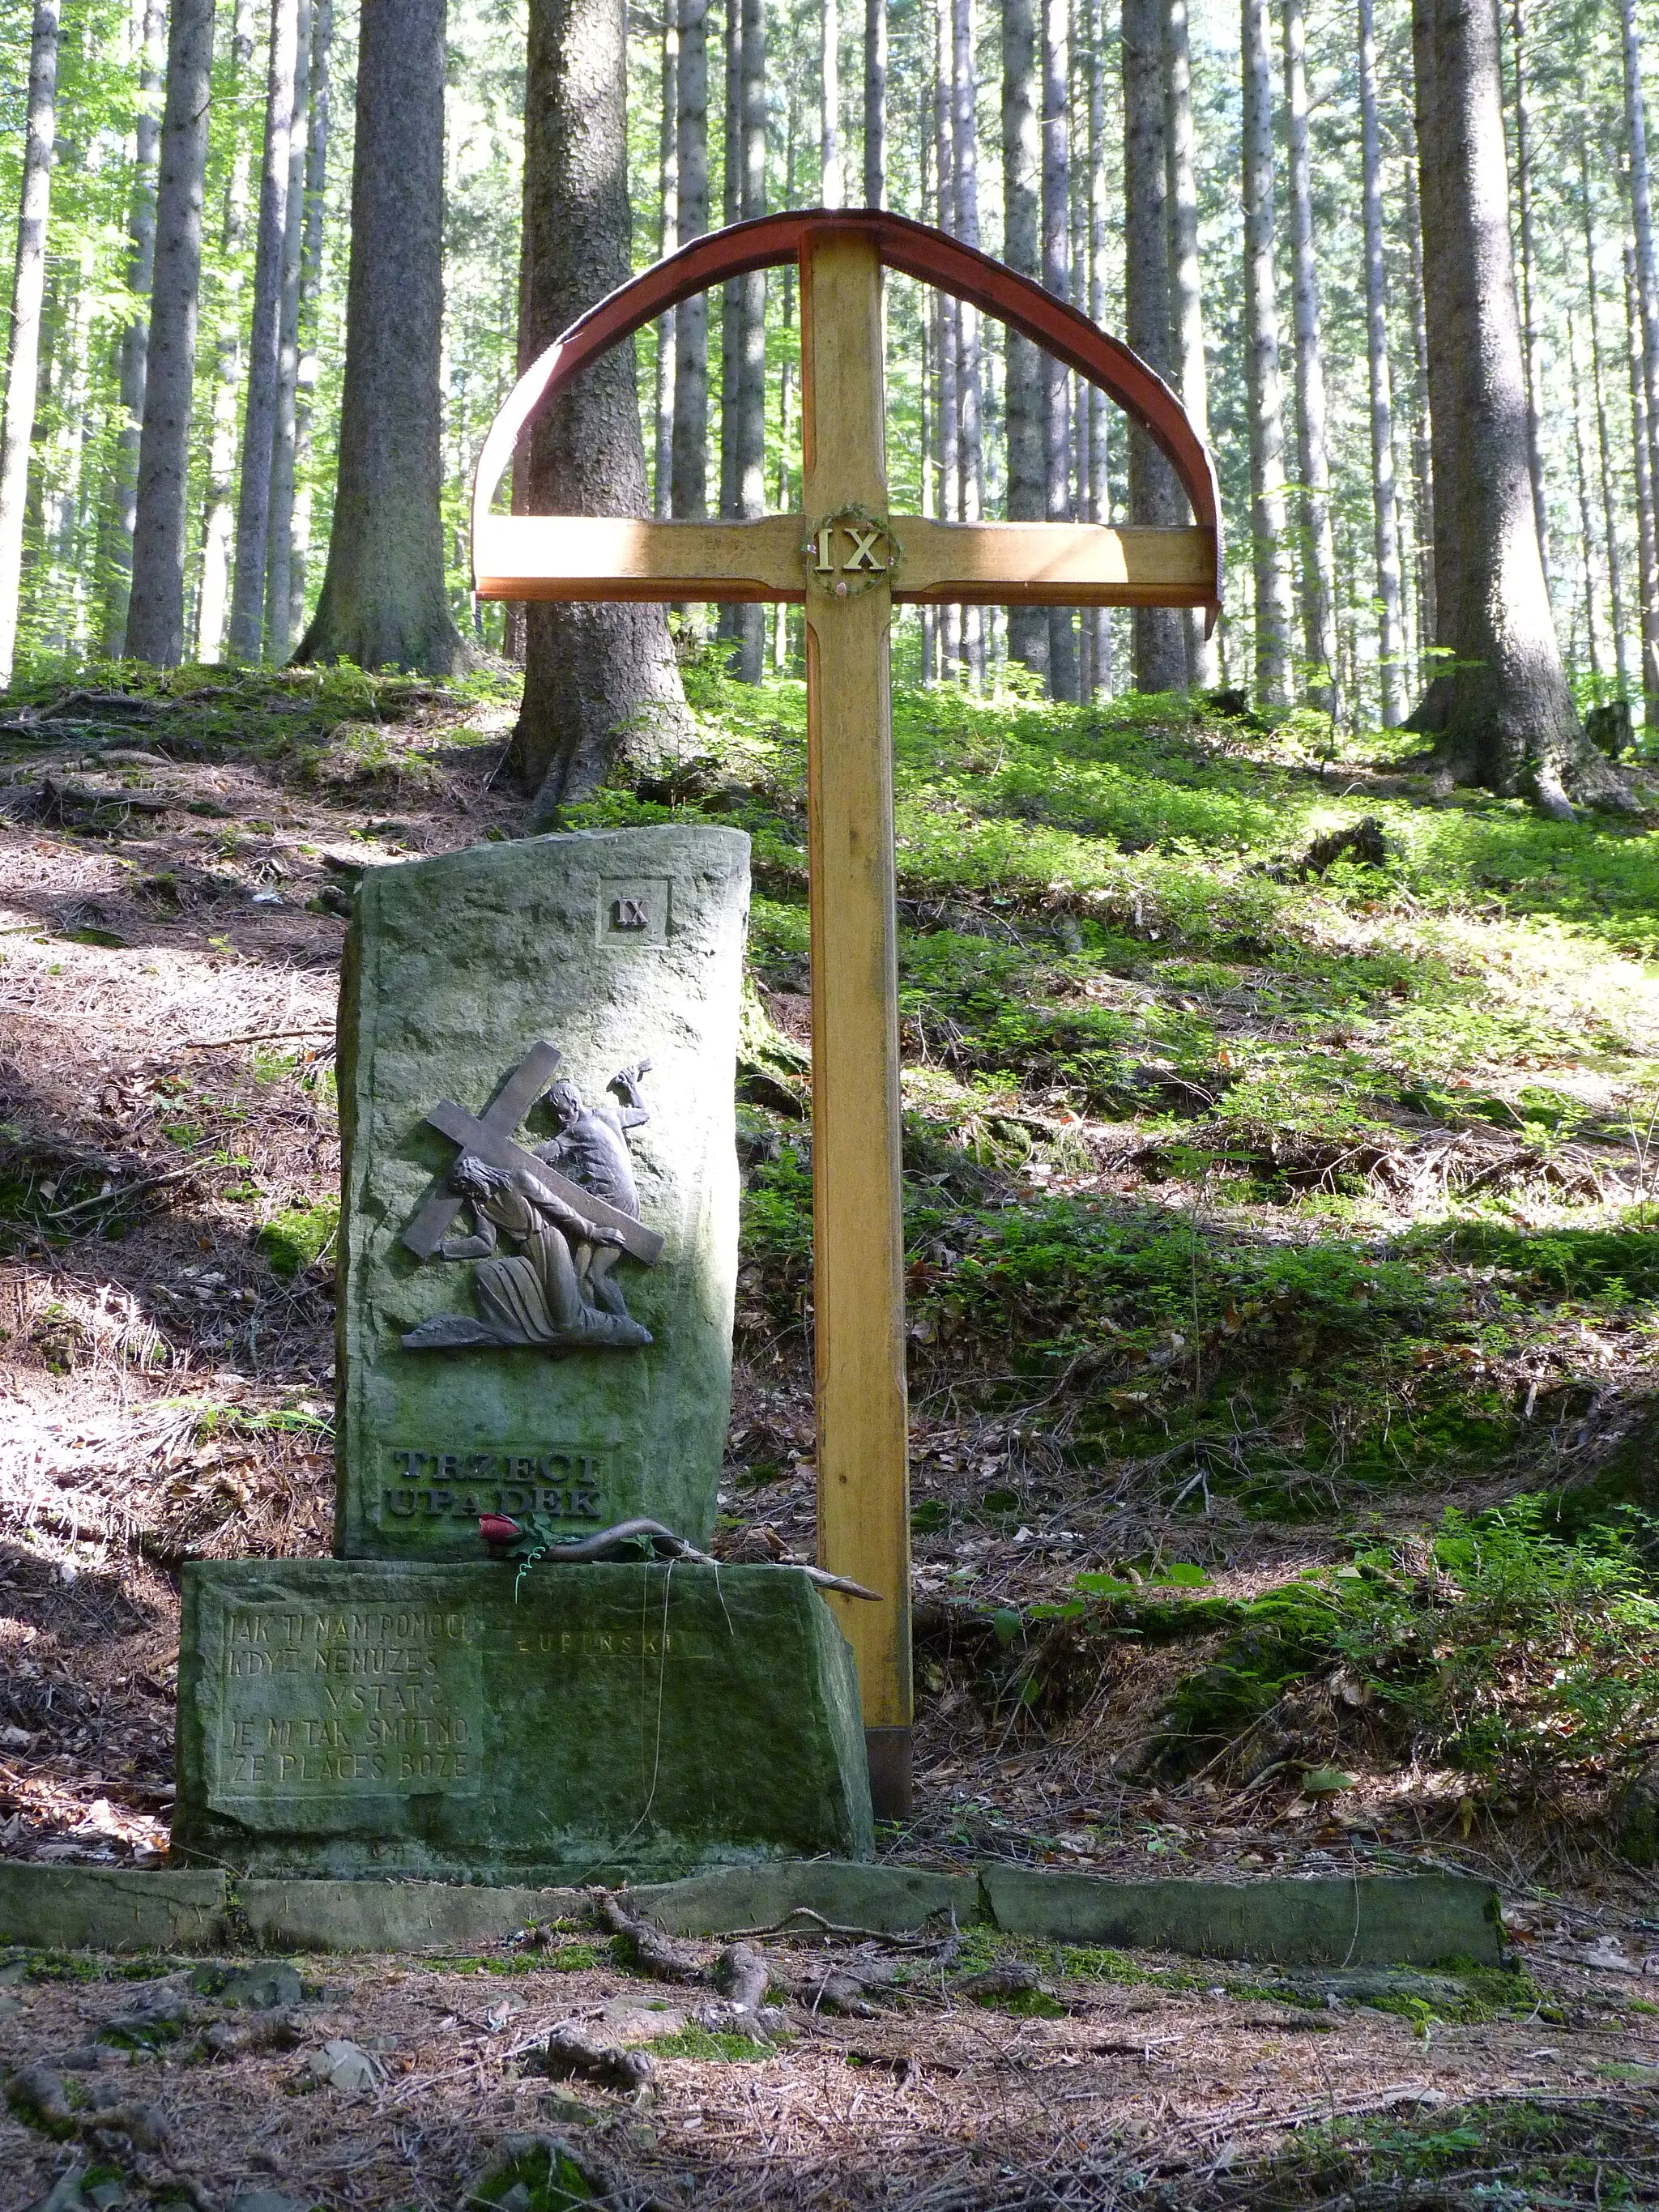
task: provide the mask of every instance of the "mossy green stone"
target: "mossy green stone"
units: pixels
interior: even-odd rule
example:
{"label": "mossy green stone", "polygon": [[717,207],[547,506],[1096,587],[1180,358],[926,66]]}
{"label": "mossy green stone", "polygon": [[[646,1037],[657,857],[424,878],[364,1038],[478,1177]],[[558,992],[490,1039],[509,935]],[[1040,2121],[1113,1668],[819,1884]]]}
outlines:
{"label": "mossy green stone", "polygon": [[703,1866],[870,1851],[872,1831],[858,1687],[851,1650],[815,1586],[788,1568],[602,1564],[531,1569],[349,1561],[251,1561],[192,1564],[183,1572],[176,1848],[252,1874],[353,1875],[382,1871],[520,1883],[685,1872]]}
{"label": "mossy green stone", "polygon": [[[701,1545],[712,1531],[729,1401],[737,1222],[733,1080],[749,888],[748,839],[734,830],[672,824],[491,844],[366,872],[355,906],[340,1017],[339,1090],[344,1151],[338,1316],[339,1483],[336,1551],[343,1556],[466,1559],[480,1556],[479,1515],[536,1513],[574,1538],[646,1514]],[[507,1285],[515,1311],[543,1310],[533,1267],[503,1231],[497,1261],[417,1256],[403,1239],[446,1182],[462,1147],[425,1118],[442,1101],[477,1118],[540,1044],[557,1053],[556,1081],[573,1083],[587,1108],[627,1106],[611,1079],[646,1060],[638,1122],[618,1139],[636,1187],[638,1220],[663,1241],[655,1265],[623,1251],[605,1280],[649,1345],[602,1343],[596,1330],[611,1326],[590,1302],[580,1344],[491,1341],[480,1280],[489,1270]],[[557,1135],[540,1084],[499,1133],[529,1152]],[[404,1340],[423,1326],[484,1331],[484,1340],[445,1348],[410,1348]],[[466,1237],[475,1223],[461,1213],[450,1234]]]}

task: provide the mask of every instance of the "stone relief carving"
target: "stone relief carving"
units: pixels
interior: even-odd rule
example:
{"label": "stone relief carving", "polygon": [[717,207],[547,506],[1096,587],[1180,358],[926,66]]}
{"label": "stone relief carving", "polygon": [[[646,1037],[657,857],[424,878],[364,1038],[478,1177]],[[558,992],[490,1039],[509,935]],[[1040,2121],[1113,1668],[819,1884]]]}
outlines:
{"label": "stone relief carving", "polygon": [[[462,1147],[447,1178],[447,1193],[471,1215],[471,1231],[432,1241],[421,1256],[470,1265],[477,1317],[460,1313],[435,1316],[402,1335],[404,1347],[415,1352],[511,1346],[549,1352],[639,1348],[652,1343],[651,1334],[630,1314],[615,1267],[625,1255],[653,1264],[662,1240],[642,1228],[629,1143],[629,1133],[652,1119],[640,1085],[651,1064],[643,1059],[617,1072],[605,1087],[617,1097],[588,1103],[571,1081],[553,1082],[544,1095],[556,1127],[553,1138],[532,1150],[522,1150],[489,1115],[477,1121],[445,1101],[427,1117]],[[537,1050],[550,1061],[558,1056],[543,1046]]]}

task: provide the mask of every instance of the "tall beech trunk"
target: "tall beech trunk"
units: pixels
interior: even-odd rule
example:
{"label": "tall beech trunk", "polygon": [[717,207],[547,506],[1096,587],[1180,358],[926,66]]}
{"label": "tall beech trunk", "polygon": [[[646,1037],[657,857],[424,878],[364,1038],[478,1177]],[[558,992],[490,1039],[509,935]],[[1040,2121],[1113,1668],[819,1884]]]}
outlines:
{"label": "tall beech trunk", "polygon": [[1413,147],[1403,165],[1404,204],[1408,243],[1407,269],[1414,384],[1413,417],[1413,529],[1416,559],[1417,624],[1419,656],[1436,635],[1434,493],[1428,389],[1426,319],[1419,197],[1417,184],[1418,163]]}
{"label": "tall beech trunk", "polygon": [[[1040,193],[1042,143],[1036,95],[1037,46],[1034,0],[1004,0],[1002,13],[1002,94],[1001,122],[1004,190],[1004,256],[1011,270],[1041,280]],[[1046,467],[1042,434],[1041,356],[1034,343],[1010,330],[1006,341],[1005,417],[1007,463],[1006,514],[1011,520],[1038,520],[1046,514]],[[1008,610],[1008,647],[1011,657],[1046,678],[1048,667],[1048,625],[1046,610],[1014,606]]]}
{"label": "tall beech trunk", "polygon": [[[226,180],[221,241],[223,273],[219,302],[200,583],[197,602],[197,658],[204,663],[216,663],[222,649],[228,609],[238,444],[237,402],[243,369],[240,253],[246,218],[251,179],[251,149],[246,133],[237,128]],[[228,109],[236,115],[254,51],[254,0],[234,0]]]}
{"label": "tall beech trunk", "polygon": [[[739,285],[733,280],[721,287],[720,471],[720,514],[735,519],[738,511],[737,416],[741,365],[741,303]],[[738,221],[740,210],[742,0],[726,0],[724,33],[724,88],[722,151],[722,222],[727,228]],[[722,605],[717,617],[721,635],[734,635],[735,609]]]}
{"label": "tall beech trunk", "polygon": [[1649,479],[1656,497],[1659,499],[1659,266],[1656,263],[1647,132],[1636,0],[1622,0],[1622,39],[1629,184],[1638,301],[1640,311],[1644,411],[1646,416]]}
{"label": "tall beech trunk", "polygon": [[1375,552],[1379,613],[1378,664],[1382,724],[1389,728],[1401,724],[1407,709],[1402,657],[1401,582],[1397,499],[1393,447],[1392,398],[1387,326],[1381,145],[1372,0],[1358,0],[1362,124],[1362,180]]}
{"label": "tall beech trunk", "polygon": [[[939,442],[941,519],[960,521],[961,466],[958,304],[952,295],[939,290],[934,294],[939,367]],[[937,167],[938,227],[954,234],[957,217],[951,88],[951,0],[935,0],[933,124]],[[942,680],[953,683],[960,679],[963,609],[949,604],[940,608],[939,629]]]}
{"label": "tall beech trunk", "polygon": [[276,408],[291,131],[295,77],[299,0],[272,0],[264,150],[247,368],[228,645],[233,659],[252,662],[261,658],[267,538]]}
{"label": "tall beech trunk", "polygon": [[[520,309],[520,360],[531,361],[579,315],[628,279],[631,267],[626,127],[626,22],[624,0],[532,0],[526,74],[525,187],[526,280]],[[657,744],[687,730],[684,700],[662,609],[647,605],[537,604],[528,609],[526,694],[515,738],[516,760],[540,820],[593,789],[629,742]],[[642,514],[647,501],[634,348],[627,343],[611,349],[541,416],[531,436],[528,490],[532,512]]]}
{"label": "tall beech trunk", "polygon": [[[1165,95],[1164,27],[1161,0],[1122,0],[1121,54],[1124,123],[1125,341],[1157,373],[1171,380],[1168,116]],[[1184,690],[1188,677],[1184,623],[1178,611],[1137,607],[1132,614],[1133,682],[1143,692]],[[1172,468],[1149,438],[1132,424],[1128,434],[1128,520],[1133,526],[1178,526],[1186,518],[1185,504]]]}
{"label": "tall beech trunk", "polygon": [[295,481],[289,583],[289,635],[303,635],[307,592],[313,491],[310,471],[314,395],[318,374],[317,340],[322,276],[327,147],[330,117],[330,64],[332,34],[332,0],[317,0],[313,20],[299,302],[299,354],[296,382],[295,461]]}
{"label": "tall beech trunk", "polygon": [[1580,182],[1585,253],[1585,287],[1590,348],[1592,394],[1595,420],[1599,481],[1618,690],[1621,700],[1630,697],[1630,685],[1622,559],[1620,554],[1600,331],[1599,285],[1596,268],[1594,209],[1586,135],[1579,133]]}
{"label": "tall beech trunk", "polygon": [[[672,9],[665,11],[661,31],[661,87],[659,155],[659,219],[658,243],[659,258],[665,258],[678,246],[678,24]],[[653,513],[659,520],[672,516],[673,404],[675,376],[676,316],[672,308],[658,321],[653,414]]]}
{"label": "tall beech trunk", "polygon": [[1579,732],[1554,634],[1533,514],[1526,443],[1526,393],[1509,216],[1497,16],[1488,0],[1413,0],[1413,31],[1437,514],[1437,644],[1455,656],[1449,672],[1434,679],[1412,724],[1435,732],[1443,774],[1510,795],[1528,789],[1551,814],[1571,812],[1563,784],[1570,779],[1589,792],[1618,784]]}
{"label": "tall beech trunk", "polygon": [[127,610],[126,655],[156,665],[174,666],[184,659],[186,510],[213,37],[213,0],[171,0],[167,82],[160,139],[155,252],[133,539],[133,584]]}
{"label": "tall beech trunk", "polygon": [[1576,487],[1578,501],[1585,619],[1586,652],[1590,676],[1599,690],[1601,671],[1595,564],[1596,533],[1594,522],[1583,428],[1577,328],[1572,311],[1569,307],[1566,318],[1569,372],[1572,395]]}
{"label": "tall beech trunk", "polygon": [[[448,608],[441,507],[442,478],[440,342],[442,308],[443,95],[446,0],[364,0],[360,20],[344,358],[337,476],[326,565],[317,607],[295,659],[449,673],[470,659]],[[544,80],[530,80],[528,91],[544,100]]]}
{"label": "tall beech trunk", "polygon": [[1526,388],[1526,426],[1529,476],[1535,522],[1547,590],[1550,570],[1550,545],[1540,435],[1540,411],[1538,397],[1540,378],[1534,324],[1534,299],[1538,259],[1534,228],[1529,112],[1527,96],[1524,0],[1510,0],[1510,11],[1515,87],[1516,180],[1519,217],[1521,325]]}
{"label": "tall beech trunk", "polygon": [[33,16],[26,132],[15,269],[3,427],[0,428],[0,689],[9,683],[15,661],[29,460],[36,405],[52,156],[57,122],[57,82],[60,33],[59,0],[37,0]]}
{"label": "tall beech trunk", "polygon": [[1302,0],[1283,0],[1282,19],[1287,130],[1287,187],[1291,231],[1295,371],[1303,545],[1303,631],[1310,699],[1334,719],[1339,714],[1334,628],[1335,582],[1325,385],[1311,193],[1304,20]]}
{"label": "tall beech trunk", "polygon": [[51,214],[51,151],[58,134],[58,0],[37,0],[28,40],[28,118],[22,151],[22,191],[18,205],[18,254],[11,281],[11,341],[7,348],[7,410],[0,433],[0,689],[8,685],[18,647],[18,596],[22,586],[22,524],[28,499],[28,450],[35,433],[35,392],[40,374],[40,311],[46,295],[46,222]]}
{"label": "tall beech trunk", "polygon": [[[765,513],[766,272],[752,271],[738,282],[740,353],[736,463],[738,509],[743,519],[756,520]],[[767,122],[763,0],[742,0],[740,95],[740,216],[750,221],[765,214]],[[758,603],[733,609],[739,646],[737,672],[744,682],[758,684],[764,671],[765,611]]]}
{"label": "tall beech trunk", "polygon": [[123,331],[119,349],[120,426],[116,447],[104,592],[104,651],[111,659],[124,652],[131,572],[131,541],[135,517],[137,461],[145,389],[150,293],[154,273],[156,211],[155,192],[160,131],[160,101],[166,53],[167,14],[164,0],[141,0],[137,22],[137,68],[128,224],[128,287],[138,304]]}
{"label": "tall beech trunk", "polygon": [[[1185,410],[1200,440],[1208,440],[1207,383],[1201,299],[1188,0],[1164,0],[1164,13],[1170,282],[1173,379]],[[1188,682],[1196,688],[1212,689],[1218,681],[1217,647],[1200,610],[1190,610],[1179,618],[1184,631]]]}
{"label": "tall beech trunk", "polygon": [[1268,0],[1242,0],[1243,141],[1246,333],[1257,693],[1269,705],[1288,705],[1290,698],[1289,643],[1291,624],[1291,578],[1287,555],[1283,415],[1274,252],[1274,193]]}
{"label": "tall beech trunk", "polygon": [[[1045,288],[1062,301],[1069,298],[1069,76],[1065,0],[1041,0],[1042,97],[1042,279]],[[1069,389],[1067,371],[1054,356],[1042,355],[1047,515],[1051,521],[1072,520]],[[1076,701],[1079,689],[1075,624],[1073,609],[1049,608],[1049,691],[1057,701]]]}
{"label": "tall beech trunk", "polygon": [[[677,517],[696,519],[707,514],[708,374],[708,295],[700,293],[677,307],[671,511]],[[679,76],[677,158],[679,196],[679,241],[686,245],[708,232],[708,204],[707,82],[707,0],[679,0]]]}
{"label": "tall beech trunk", "polygon": [[[971,247],[979,247],[976,87],[973,0],[951,0],[951,146],[956,235]],[[960,434],[958,514],[964,522],[978,522],[984,514],[985,462],[982,427],[983,374],[981,325],[978,311],[969,302],[957,306],[957,381]],[[987,674],[985,609],[975,606],[962,610],[963,655],[970,681],[982,690]]]}
{"label": "tall beech trunk", "polygon": [[889,58],[889,32],[886,0],[866,0],[863,176],[865,205],[879,209],[885,202],[887,160],[886,106]]}
{"label": "tall beech trunk", "polygon": [[1632,410],[1633,474],[1638,532],[1638,560],[1644,718],[1650,730],[1659,724],[1659,516],[1656,516],[1643,338],[1633,249],[1627,241],[1624,251],[1626,313]]}
{"label": "tall beech trunk", "polygon": [[273,428],[270,495],[267,524],[264,632],[265,658],[279,665],[287,660],[291,643],[291,581],[299,345],[300,289],[305,217],[305,179],[308,132],[312,0],[298,0],[296,60],[291,128]]}
{"label": "tall beech trunk", "polygon": [[841,145],[839,55],[840,31],[838,0],[818,0],[820,13],[820,205],[838,209],[845,203]]}
{"label": "tall beech trunk", "polygon": [[[1105,71],[1102,53],[1103,35],[1101,0],[1085,0],[1085,37],[1088,99],[1089,270],[1088,313],[1098,328],[1104,326],[1106,310],[1107,180],[1105,155]],[[1088,520],[1097,524],[1109,520],[1106,394],[1091,382],[1086,387],[1088,422]],[[1102,607],[1089,610],[1084,618],[1089,632],[1091,674],[1096,695],[1110,695],[1113,684],[1113,646],[1110,610]]]}

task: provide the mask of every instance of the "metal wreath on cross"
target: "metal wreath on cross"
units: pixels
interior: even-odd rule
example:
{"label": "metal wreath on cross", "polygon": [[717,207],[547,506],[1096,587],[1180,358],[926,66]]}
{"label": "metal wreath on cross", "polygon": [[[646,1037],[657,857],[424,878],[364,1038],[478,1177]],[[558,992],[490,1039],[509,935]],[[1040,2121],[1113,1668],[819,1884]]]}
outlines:
{"label": "metal wreath on cross", "polygon": [[[880,1604],[836,1607],[858,1660],[876,1810],[890,1817],[908,1810],[910,1791],[909,1540],[889,639],[892,605],[1164,605],[1220,610],[1221,560],[1216,481],[1211,458],[1172,392],[1132,351],[1039,286],[941,232],[890,213],[809,210],[763,217],[702,237],[623,287],[570,326],[523,375],[493,422],[477,464],[471,529],[475,591],[493,599],[791,602],[805,606],[813,1071],[814,1259],[819,1563],[882,1594]],[[800,277],[804,514],[743,521],[494,514],[490,510],[518,439],[534,415],[599,356],[691,295],[745,273],[798,261]],[[888,514],[880,276],[884,266],[950,293],[1005,323],[1111,397],[1164,453],[1191,504],[1192,526],[1159,529],[1044,522],[953,523]]]}

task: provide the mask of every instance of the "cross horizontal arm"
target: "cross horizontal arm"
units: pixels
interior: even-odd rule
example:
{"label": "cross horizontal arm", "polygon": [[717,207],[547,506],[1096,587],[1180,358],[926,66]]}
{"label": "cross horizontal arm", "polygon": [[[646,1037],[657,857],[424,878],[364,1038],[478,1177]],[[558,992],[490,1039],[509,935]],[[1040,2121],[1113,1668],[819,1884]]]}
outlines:
{"label": "cross horizontal arm", "polygon": [[801,517],[771,517],[752,521],[666,521],[575,516],[511,516],[485,517],[476,526],[474,557],[479,598],[555,601],[802,601],[805,587],[799,548],[805,526]]}
{"label": "cross horizontal arm", "polygon": [[1033,522],[961,524],[907,519],[894,526],[903,551],[892,595],[898,601],[933,604],[1065,605],[1208,605],[1214,599],[1217,558],[1215,534],[1206,528],[1109,527],[1097,525]]}
{"label": "cross horizontal arm", "polygon": [[647,1265],[656,1265],[665,1244],[662,1236],[568,1179],[447,1099],[428,1112],[425,1120],[463,1149],[499,1169],[527,1170],[587,1221],[617,1231],[625,1249]]}
{"label": "cross horizontal arm", "polygon": [[[805,595],[801,547],[809,525],[799,515],[752,521],[668,521],[572,516],[494,516],[479,525],[476,553],[480,597],[515,600],[801,602]],[[1217,561],[1214,533],[1203,528],[1124,528],[1051,523],[951,524],[903,516],[891,525],[901,553],[891,593],[898,602],[1082,605],[1205,605],[1212,600]]]}

